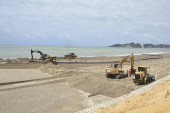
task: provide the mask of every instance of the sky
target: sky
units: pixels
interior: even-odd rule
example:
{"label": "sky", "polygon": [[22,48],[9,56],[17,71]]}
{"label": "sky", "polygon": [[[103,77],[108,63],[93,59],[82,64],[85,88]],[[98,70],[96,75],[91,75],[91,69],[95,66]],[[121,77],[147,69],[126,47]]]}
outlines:
{"label": "sky", "polygon": [[160,44],[170,44],[170,0],[0,0],[0,45],[40,45],[63,46],[109,46],[115,44],[123,44],[133,42],[137,43]]}

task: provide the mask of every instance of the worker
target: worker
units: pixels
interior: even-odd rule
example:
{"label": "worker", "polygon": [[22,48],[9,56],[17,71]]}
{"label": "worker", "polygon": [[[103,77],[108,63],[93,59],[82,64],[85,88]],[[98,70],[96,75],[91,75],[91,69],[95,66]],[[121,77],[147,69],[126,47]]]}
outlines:
{"label": "worker", "polygon": [[131,72],[132,72],[130,68],[129,70],[127,70],[128,77],[131,76]]}
{"label": "worker", "polygon": [[117,68],[118,66],[118,64],[114,64],[114,67]]}

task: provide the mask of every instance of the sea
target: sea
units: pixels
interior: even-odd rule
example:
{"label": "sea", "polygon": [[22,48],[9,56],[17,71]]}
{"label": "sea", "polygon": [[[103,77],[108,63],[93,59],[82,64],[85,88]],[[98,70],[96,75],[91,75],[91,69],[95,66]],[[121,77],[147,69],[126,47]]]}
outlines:
{"label": "sea", "polygon": [[[125,56],[133,54],[135,55],[148,54],[159,54],[170,53],[170,48],[132,48],[114,47],[82,47],[64,46],[43,46],[21,45],[0,45],[0,58],[4,59],[4,60],[8,59],[25,58],[31,58],[31,49],[34,50],[38,50],[45,54],[52,56],[63,57],[67,54],[70,53],[74,53],[79,57],[99,57],[106,56],[104,57],[117,56]],[[33,53],[35,59],[36,58],[40,58],[40,54],[36,53]]]}

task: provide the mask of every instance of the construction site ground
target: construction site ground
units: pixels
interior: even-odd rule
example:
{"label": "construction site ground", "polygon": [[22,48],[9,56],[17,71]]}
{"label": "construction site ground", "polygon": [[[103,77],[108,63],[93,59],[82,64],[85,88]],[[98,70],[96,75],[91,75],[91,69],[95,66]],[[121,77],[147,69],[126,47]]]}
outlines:
{"label": "construction site ground", "polygon": [[[105,75],[104,68],[110,66],[110,63],[82,63],[84,64],[77,63],[73,64],[67,63],[58,63],[58,65],[48,64],[43,64],[35,62],[30,63],[27,59],[19,59],[15,60],[0,60],[0,78],[1,76],[0,85],[0,101],[1,99],[0,107],[0,111],[5,112],[21,113],[26,112],[35,112],[56,113],[54,112],[61,113],[76,112],[88,107],[95,105],[126,94],[130,92],[144,86],[142,85],[137,85],[132,82],[133,77],[121,79],[106,78]],[[152,59],[158,56],[151,56],[145,55],[135,56],[135,68],[138,66],[149,66],[150,68],[148,71],[150,74],[155,75],[157,79],[167,76],[170,72],[170,59],[169,61],[170,54],[163,54],[163,58],[159,59]],[[98,57],[96,58],[82,58],[69,60],[65,59],[58,59],[58,62],[106,62],[119,61],[123,57]],[[130,62],[126,62],[123,67],[123,71],[124,70],[130,69]],[[138,60],[141,59],[146,59],[149,58],[148,60]]]}

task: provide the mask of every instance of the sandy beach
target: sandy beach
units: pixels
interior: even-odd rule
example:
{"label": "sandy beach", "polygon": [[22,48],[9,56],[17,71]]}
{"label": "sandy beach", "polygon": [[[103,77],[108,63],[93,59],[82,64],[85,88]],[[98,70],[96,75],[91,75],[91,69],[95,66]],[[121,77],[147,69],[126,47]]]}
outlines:
{"label": "sandy beach", "polygon": [[[106,66],[107,68],[112,64],[106,62],[113,62],[120,61],[123,57],[90,57],[88,58],[81,58],[69,60],[70,59],[58,59],[58,62],[101,62],[99,63],[59,63],[56,65],[50,63],[46,64],[42,64],[41,62],[29,62],[30,59],[24,58],[20,58],[12,60],[8,59],[6,60],[0,59],[0,78],[1,76],[0,85],[0,99],[3,100],[0,105],[0,111],[7,112],[13,111],[14,113],[33,112],[41,112],[52,113],[59,112],[66,113],[70,110],[72,112],[80,111],[80,110],[91,106],[108,100],[114,98],[124,95],[130,92],[143,86],[144,85],[137,85],[132,82],[133,77],[130,77],[122,79],[116,79],[106,78],[104,70]],[[170,54],[160,54],[164,57],[158,59],[154,59],[158,57],[157,55],[141,55],[135,56],[135,69],[139,66],[147,66],[151,68],[147,72],[156,76],[156,80],[166,76],[170,74]],[[123,65],[123,70],[130,69],[130,62],[125,62]],[[104,61],[106,63],[100,63]],[[62,101],[62,104],[58,104]],[[126,112],[129,110],[125,110]]]}

